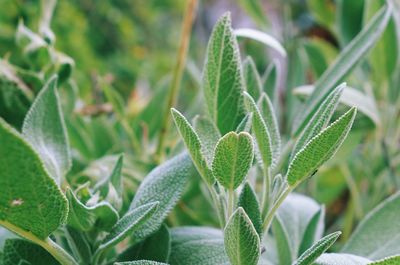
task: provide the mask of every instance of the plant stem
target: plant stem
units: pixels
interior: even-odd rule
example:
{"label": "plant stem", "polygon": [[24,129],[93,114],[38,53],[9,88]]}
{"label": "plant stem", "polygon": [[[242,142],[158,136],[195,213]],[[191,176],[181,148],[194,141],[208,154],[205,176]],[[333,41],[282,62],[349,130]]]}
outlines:
{"label": "plant stem", "polygon": [[276,212],[280,206],[286,198],[295,187],[286,186],[278,198],[274,203],[263,222],[263,230],[266,232],[268,232],[269,228],[276,213]]}
{"label": "plant stem", "polygon": [[263,168],[263,181],[262,200],[262,206],[261,204],[262,210],[262,217],[265,217],[266,213],[267,215],[268,207],[268,201],[270,197],[270,187],[271,183],[270,176],[270,170],[266,169],[266,171],[264,166]]}
{"label": "plant stem", "polygon": [[165,139],[169,128],[170,122],[170,108],[176,105],[177,98],[185,65],[190,38],[192,26],[195,15],[197,0],[190,0],[185,11],[181,34],[180,45],[178,52],[178,56],[176,64],[174,69],[170,88],[167,101],[166,108],[163,112],[162,126],[160,130],[156,152],[156,159],[158,162],[162,160],[163,151]]}
{"label": "plant stem", "polygon": [[71,255],[66,252],[66,251],[53,241],[50,238],[42,239],[39,238],[30,232],[28,232],[6,221],[0,221],[0,225],[28,240],[32,242],[41,246],[48,252],[62,265],[78,265],[78,264]]}
{"label": "plant stem", "polygon": [[234,208],[234,191],[233,189],[229,189],[228,194],[228,219],[229,219],[233,212]]}

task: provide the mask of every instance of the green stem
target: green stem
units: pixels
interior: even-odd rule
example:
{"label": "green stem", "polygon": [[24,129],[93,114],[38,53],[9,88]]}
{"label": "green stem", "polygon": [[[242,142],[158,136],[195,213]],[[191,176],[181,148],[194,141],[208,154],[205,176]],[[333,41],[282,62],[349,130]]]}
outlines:
{"label": "green stem", "polygon": [[178,56],[176,64],[173,73],[170,90],[169,89],[168,100],[166,106],[166,108],[163,112],[162,126],[161,127],[158,139],[158,143],[156,151],[156,160],[161,161],[162,154],[164,146],[165,138],[167,134],[169,128],[170,122],[170,110],[174,105],[175,107],[182,78],[182,77],[187,55],[193,21],[195,16],[195,12],[197,3],[197,0],[190,0],[187,6],[182,26],[182,30],[180,42],[180,46],[178,52]]}
{"label": "green stem", "polygon": [[28,240],[32,242],[41,246],[48,252],[62,265],[78,265],[78,264],[71,255],[66,252],[66,251],[53,241],[50,238],[42,239],[39,238],[30,232],[28,232],[6,221],[0,221],[0,225]]}
{"label": "green stem", "polygon": [[263,181],[262,200],[262,206],[261,204],[262,210],[262,217],[265,217],[266,213],[267,215],[268,207],[268,201],[270,197],[270,188],[271,190],[270,184],[271,186],[270,170],[265,170],[265,167],[263,167]]}
{"label": "green stem", "polygon": [[274,203],[263,222],[263,230],[266,232],[268,232],[268,230],[276,213],[276,212],[286,198],[295,187],[286,186],[278,198]]}

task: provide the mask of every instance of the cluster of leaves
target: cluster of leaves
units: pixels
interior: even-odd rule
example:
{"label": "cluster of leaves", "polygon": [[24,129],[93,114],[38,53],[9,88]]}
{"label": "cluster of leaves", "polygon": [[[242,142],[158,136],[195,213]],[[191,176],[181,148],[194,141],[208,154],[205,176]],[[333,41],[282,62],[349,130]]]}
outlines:
{"label": "cluster of leaves", "polygon": [[[249,56],[242,64],[237,38],[248,38],[264,43],[286,57],[286,51],[275,39],[259,31],[246,29],[232,30],[230,14],[223,15],[216,24],[209,40],[201,87],[205,99],[207,114],[193,118],[193,125],[176,109],[171,109],[171,116],[188,151],[182,153],[179,145],[170,153],[171,159],[156,166],[142,180],[126,172],[133,155],[137,159],[142,146],[138,139],[142,135],[128,124],[119,95],[108,86],[102,89],[112,106],[118,122],[113,126],[90,122],[64,114],[65,107],[60,100],[57,82],[66,84],[73,62],[68,58],[63,65],[55,59],[54,38],[49,27],[53,6],[48,5],[47,22],[38,36],[21,24],[17,34],[31,68],[37,72],[41,82],[48,80],[26,104],[16,123],[0,118],[0,225],[15,234],[7,234],[3,249],[0,253],[0,264],[96,264],[137,265],[178,264],[233,264],[362,265],[366,264],[387,265],[400,263],[400,206],[400,193],[396,193],[385,200],[364,218],[342,248],[332,253],[325,253],[340,236],[340,231],[325,235],[325,208],[311,198],[292,192],[317,172],[322,165],[335,155],[349,134],[357,114],[357,108],[352,106],[344,111],[338,108],[349,88],[342,80],[376,42],[392,17],[392,6],[384,6],[355,38],[346,42],[346,48],[308,91],[309,97],[303,109],[297,108],[298,115],[288,136],[280,132],[276,91],[271,91],[276,78],[276,67],[272,64],[261,78],[254,62]],[[179,202],[187,200],[185,192],[187,184],[195,186],[203,199],[208,198],[220,227],[214,228],[203,226],[172,226],[179,223],[179,212],[171,212]],[[129,142],[134,152],[123,155],[106,156],[109,149],[116,153],[109,145],[118,140]],[[20,90],[23,72],[5,62],[4,75]],[[265,22],[257,6],[246,3],[246,10],[251,10],[260,26]],[[125,132],[121,139],[108,137],[106,130],[110,128]],[[151,116],[159,106],[155,100],[143,115]],[[373,119],[366,108],[355,104],[361,112]],[[14,111],[9,109],[7,113],[0,113],[1,117],[8,118]],[[132,178],[139,185],[132,195]],[[150,133],[154,135],[158,127],[152,126]],[[97,139],[91,139],[91,132],[96,132]],[[91,164],[89,159],[103,157]],[[95,146],[103,141],[111,141],[101,146]],[[7,86],[1,85],[0,94]],[[89,164],[84,170],[80,164]],[[202,181],[196,181],[198,174]]]}

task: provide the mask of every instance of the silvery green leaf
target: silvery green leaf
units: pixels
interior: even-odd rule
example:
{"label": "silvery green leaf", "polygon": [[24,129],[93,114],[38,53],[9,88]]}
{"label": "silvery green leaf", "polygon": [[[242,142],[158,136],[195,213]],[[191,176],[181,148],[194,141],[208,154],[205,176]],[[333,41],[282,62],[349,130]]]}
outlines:
{"label": "silvery green leaf", "polygon": [[246,182],[240,194],[238,202],[238,207],[242,207],[250,219],[252,223],[260,238],[262,237],[262,222],[261,217],[260,206],[256,195],[254,191],[248,182]]}
{"label": "silvery green leaf", "polygon": [[277,90],[279,62],[278,60],[274,60],[273,62],[269,64],[262,76],[261,80],[263,85],[263,90],[269,97],[276,107],[277,95]]}
{"label": "silvery green leaf", "polygon": [[318,258],[314,264],[315,265],[365,265],[371,262],[370,261],[370,260],[363,257],[358,256],[349,254],[329,253],[325,253]]}
{"label": "silvery green leaf", "polygon": [[68,189],[66,193],[68,199],[70,212],[69,212],[67,221],[68,225],[80,231],[88,231],[94,228],[105,231],[108,231],[115,225],[119,218],[118,212],[107,202],[101,202],[96,204],[92,206],[87,206],[82,203],[75,195],[72,190]]}
{"label": "silvery green leaf", "polygon": [[239,28],[241,29],[236,29],[234,32],[237,37],[249,38],[255,40],[264,44],[272,48],[280,54],[281,56],[286,57],[286,52],[282,45],[275,38],[268,34],[264,32],[258,30],[247,28]]}
{"label": "silvery green leaf", "polygon": [[369,265],[396,265],[400,264],[400,256],[393,256],[386,258],[370,263],[367,264]]}
{"label": "silvery green leaf", "polygon": [[291,158],[296,154],[315,136],[324,128],[327,126],[338,104],[339,99],[346,84],[342,84],[332,91],[320,106],[316,112],[305,127],[296,142],[294,146],[292,151]]}
{"label": "silvery green leaf", "polygon": [[213,174],[221,185],[230,190],[236,189],[244,180],[252,164],[254,155],[254,147],[252,138],[247,132],[242,132],[238,134],[235,132],[228,133],[219,140],[215,149],[214,159],[212,165]]}
{"label": "silvery green leaf", "polygon": [[45,168],[43,162],[30,144],[24,140],[20,134],[0,118],[0,139],[1,144],[0,153],[0,186],[2,190],[0,194],[0,225],[4,226],[8,229],[12,231],[14,226],[25,231],[28,231],[40,239],[45,239],[62,224],[66,221],[68,210],[68,202],[64,195],[53,179],[49,176],[48,172]]}
{"label": "silvery green leaf", "polygon": [[297,265],[312,265],[316,259],[329,249],[338,238],[341,234],[341,232],[334,232],[324,237],[318,241],[314,244],[302,254],[294,264]]}
{"label": "silvery green leaf", "polygon": [[303,237],[300,244],[299,253],[303,253],[304,252],[309,248],[318,240],[322,237],[323,232],[324,228],[325,212],[325,208],[326,207],[322,206],[321,207],[312,217],[308,223],[304,232]]}
{"label": "silvery green leaf", "polygon": [[236,129],[237,134],[238,133],[243,132],[250,132],[252,125],[252,121],[253,113],[248,113],[243,119],[240,123]]}
{"label": "silvery green leaf", "polygon": [[60,184],[60,181],[69,170],[71,166],[71,160],[68,140],[60,102],[56,88],[57,84],[57,77],[53,76],[48,82],[38,95],[25,118],[22,129],[22,133],[24,137],[34,148],[39,154],[51,176]]}
{"label": "silvery green leaf", "polygon": [[144,225],[155,212],[159,203],[157,202],[150,202],[152,203],[145,204],[136,208],[132,209],[121,218],[113,227],[109,233],[102,241],[98,249],[106,249],[110,247],[114,246],[139,229]]}
{"label": "silvery green leaf", "polygon": [[199,173],[202,178],[211,186],[215,181],[212,172],[207,163],[206,158],[202,151],[203,147],[199,137],[192,127],[183,115],[178,111],[172,108],[171,111],[174,121],[183,140],[187,148],[195,166]]}
{"label": "silvery green leaf", "polygon": [[274,164],[272,152],[272,145],[269,132],[265,122],[258,107],[254,100],[249,94],[245,92],[244,95],[245,101],[245,105],[248,112],[253,112],[252,125],[252,130],[256,140],[260,157],[265,168],[266,169]]}
{"label": "silvery green leaf", "polygon": [[358,61],[364,57],[368,50],[372,47],[386,27],[392,12],[390,6],[386,6],[381,8],[368,24],[363,29],[346,47],[332,65],[328,68],[317,82],[316,82],[314,91],[306,102],[304,111],[300,111],[293,128],[294,135],[298,135],[305,125],[322,102],[339,81],[345,77]]}
{"label": "silvery green leaf", "polygon": [[165,162],[154,169],[147,175],[139,187],[129,209],[134,209],[151,202],[160,202],[155,212],[147,222],[138,230],[133,233],[132,237],[135,242],[139,242],[151,234],[158,230],[170,211],[173,209],[181,196],[190,177],[196,174],[189,155],[187,153],[183,153]]}
{"label": "silvery green leaf", "polygon": [[258,100],[260,97],[263,90],[261,80],[255,64],[252,58],[248,56],[243,63],[243,70],[246,88],[246,90],[253,98]]}
{"label": "silvery green leaf", "polygon": [[341,145],[349,132],[356,114],[356,108],[352,108],[333,123],[310,140],[295,156],[291,162],[287,174],[287,180],[289,185],[293,187],[312,175],[322,164],[332,157]]}
{"label": "silvery green leaf", "polygon": [[282,219],[278,216],[275,216],[275,217],[272,223],[272,231],[274,236],[274,240],[276,245],[276,249],[279,262],[279,264],[291,264],[293,259],[296,257],[292,254],[291,242],[292,244],[291,239],[292,239],[291,235],[289,235],[287,230]]}
{"label": "silvery green leaf", "polygon": [[398,192],[384,201],[365,217],[358,226],[343,248],[342,252],[363,256],[373,260],[381,259],[390,256],[400,254],[400,193]]}
{"label": "silvery green leaf", "polygon": [[226,252],[232,265],[257,265],[260,255],[260,240],[258,235],[251,221],[245,212],[243,208],[239,207],[232,215],[229,220],[225,228],[224,233],[224,243]]}
{"label": "silvery green leaf", "polygon": [[146,260],[137,260],[135,261],[121,262],[117,262],[113,264],[115,265],[167,265],[167,263],[162,263],[154,261]]}
{"label": "silvery green leaf", "polygon": [[244,88],[244,83],[240,60],[240,56],[237,42],[231,27],[231,19],[229,13],[225,13],[218,21],[214,28],[209,41],[207,49],[207,55],[204,67],[203,78],[203,87],[206,101],[209,113],[212,120],[216,125],[222,135],[234,130],[243,118],[244,114],[242,103],[242,98],[241,94]]}
{"label": "silvery green leaf", "polygon": [[56,265],[60,264],[45,250],[40,246],[25,240],[21,239],[8,239],[5,243],[3,255],[2,260],[3,261],[2,265],[13,265],[22,264],[19,262],[23,261],[27,264],[31,264],[35,265],[37,264]]}
{"label": "silvery green leaf", "polygon": [[[342,94],[339,100],[339,102],[350,107],[354,106],[355,107],[373,121],[377,125],[381,125],[381,120],[374,97],[370,95],[368,95],[352,87],[346,86],[343,90]],[[304,95],[309,96],[314,90],[314,86],[310,85],[301,86],[296,88],[293,93],[297,95]]]}
{"label": "silvery green leaf", "polygon": [[224,242],[221,230],[205,227],[179,227],[171,229],[171,236],[172,240],[171,253],[169,263],[172,265],[185,265],[189,264],[194,265],[213,265],[217,264],[226,265],[230,264],[224,248]]}
{"label": "silvery green leaf", "polygon": [[279,129],[279,125],[277,120],[276,113],[273,107],[273,105],[266,93],[262,93],[262,94],[258,102],[258,106],[262,116],[264,120],[270,136],[272,151],[273,161],[277,161],[279,159],[281,150],[281,141]]}
{"label": "silvery green leaf", "polygon": [[194,125],[194,129],[198,136],[201,142],[202,150],[202,152],[206,159],[208,165],[211,165],[213,159],[215,146],[221,136],[218,130],[215,126],[208,118],[200,116],[196,116],[194,119],[193,123]]}

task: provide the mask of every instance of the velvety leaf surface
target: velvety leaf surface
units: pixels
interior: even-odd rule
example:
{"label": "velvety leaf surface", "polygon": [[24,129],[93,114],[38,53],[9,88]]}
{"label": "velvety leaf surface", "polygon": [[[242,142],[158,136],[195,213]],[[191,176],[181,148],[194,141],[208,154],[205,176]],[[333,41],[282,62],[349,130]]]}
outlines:
{"label": "velvety leaf surface", "polygon": [[396,265],[400,264],[400,256],[394,256],[370,263],[367,265]]}
{"label": "velvety leaf surface", "polygon": [[356,109],[352,108],[333,123],[313,138],[296,154],[289,166],[287,177],[289,185],[294,186],[301,182],[306,178],[311,176],[322,164],[332,157],[343,142],[347,135],[353,123],[356,113]]}
{"label": "velvety leaf surface", "polygon": [[60,184],[60,181],[69,170],[71,166],[71,160],[68,140],[65,127],[64,120],[58,95],[56,88],[57,84],[57,77],[52,77],[38,95],[35,100],[25,118],[22,129],[22,133],[24,137],[34,148],[37,151],[45,165],[50,175]]}
{"label": "velvety leaf surface", "polygon": [[262,237],[262,222],[261,217],[260,206],[256,195],[249,183],[246,183],[243,187],[243,188],[240,194],[238,202],[238,207],[242,207],[250,219],[252,223],[260,238]]}
{"label": "velvety leaf surface", "polygon": [[341,232],[336,232],[326,236],[318,241],[302,254],[299,258],[295,263],[295,265],[312,265],[314,261],[326,251],[329,249],[338,238],[340,236]]}
{"label": "velvety leaf surface", "polygon": [[314,265],[365,265],[367,264],[371,261],[367,259],[366,258],[354,255],[348,254],[328,253],[330,254],[324,254],[320,257],[317,260]]}
{"label": "velvety leaf surface", "polygon": [[20,239],[10,239],[6,241],[4,248],[3,261],[2,265],[13,265],[20,264],[20,262],[26,262],[26,264],[37,265],[41,264],[52,265],[59,265],[59,263],[45,250],[41,247],[28,241]]}
{"label": "velvety leaf surface", "polygon": [[180,227],[171,229],[171,240],[172,238],[171,254],[169,262],[172,265],[185,265],[189,264],[194,265],[213,265],[217,264],[226,265],[230,265],[228,258],[225,252],[223,236],[221,230],[205,227]]}
{"label": "velvety leaf surface", "polygon": [[43,164],[38,155],[28,143],[22,138],[20,134],[0,119],[0,185],[1,189],[0,196],[0,224],[7,225],[2,222],[8,222],[24,230],[29,231],[39,238],[44,239],[66,221],[68,210],[68,203],[65,197],[53,179],[48,174]]}
{"label": "velvety leaf surface", "polygon": [[132,209],[151,202],[159,202],[157,209],[150,219],[137,231],[133,233],[132,238],[137,242],[142,240],[154,232],[157,231],[168,214],[175,206],[182,194],[185,188],[187,182],[191,176],[195,175],[195,171],[189,155],[186,152],[169,160],[152,170],[146,177],[138,189],[130,207]]}
{"label": "velvety leaf surface", "polygon": [[363,219],[343,248],[342,252],[366,257],[372,260],[382,259],[383,258],[394,255],[398,255],[400,251],[400,193],[399,192],[387,199],[378,206]]}
{"label": "velvety leaf surface", "polygon": [[248,133],[242,132],[238,134],[234,132],[230,132],[221,138],[217,144],[215,151],[214,159],[212,165],[213,174],[221,185],[230,190],[236,189],[244,180],[252,164],[254,154],[254,150],[252,138]]}
{"label": "velvety leaf surface", "polygon": [[253,265],[257,264],[260,256],[260,240],[256,231],[251,221],[241,206],[233,213],[225,228],[224,233],[224,243],[226,252],[232,265]]}
{"label": "velvety leaf surface", "polygon": [[240,122],[244,115],[243,110],[241,94],[244,88],[244,83],[238,46],[235,36],[231,27],[231,21],[230,14],[226,13],[219,19],[214,28],[209,41],[207,49],[207,55],[204,67],[203,80],[203,88],[208,109],[210,116],[218,128],[222,135],[234,130]]}
{"label": "velvety leaf surface", "polygon": [[205,117],[200,116],[196,116],[193,122],[194,124],[194,129],[198,135],[200,139],[202,147],[202,152],[204,156],[206,159],[208,165],[211,165],[214,155],[214,151],[216,144],[220,138],[221,136],[218,130],[212,122],[212,121]]}
{"label": "velvety leaf surface", "polygon": [[64,230],[65,234],[64,234],[72,253],[74,257],[76,257],[81,263],[86,264],[90,264],[92,255],[92,250],[90,245],[84,233],[69,226],[66,226]]}
{"label": "velvety leaf surface", "polygon": [[322,102],[339,81],[345,77],[357,62],[364,57],[367,52],[376,42],[387,25],[391,14],[391,9],[386,6],[377,12],[377,13],[363,29],[346,47],[335,61],[324,73],[315,85],[315,90],[306,102],[304,111],[300,111],[292,130],[296,136],[305,125]]}
{"label": "velvety leaf surface", "polygon": [[153,202],[138,207],[131,210],[120,219],[113,227],[109,234],[103,239],[102,244],[98,247],[101,249],[105,249],[112,246],[116,245],[128,236],[142,227],[143,224],[147,222],[147,221],[155,212],[158,206],[158,202]]}
{"label": "velvety leaf surface", "polygon": [[67,191],[67,196],[69,203],[69,210],[68,219],[67,223],[72,227],[78,230],[83,231],[89,231],[95,227],[100,230],[109,231],[112,227],[118,221],[119,217],[118,213],[109,203],[105,202],[101,202],[95,205],[90,207],[85,205],[77,199],[75,195],[69,188]]}
{"label": "velvety leaf surface", "polygon": [[199,173],[205,181],[211,185],[214,181],[214,176],[213,178],[212,172],[207,163],[206,159],[206,155],[203,154],[202,149],[203,147],[199,137],[190,124],[182,114],[178,111],[172,108],[171,111],[172,115],[178,130],[182,138],[196,167]]}

